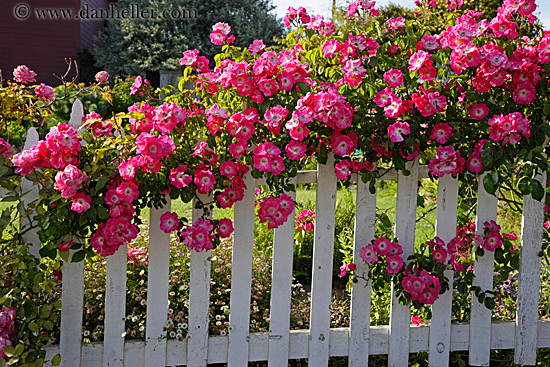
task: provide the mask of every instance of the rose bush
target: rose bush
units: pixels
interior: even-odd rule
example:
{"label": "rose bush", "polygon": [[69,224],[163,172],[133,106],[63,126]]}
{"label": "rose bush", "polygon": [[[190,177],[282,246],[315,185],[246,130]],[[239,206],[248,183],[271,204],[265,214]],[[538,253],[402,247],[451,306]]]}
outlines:
{"label": "rose bush", "polygon": [[[285,222],[295,203],[283,192],[296,190],[291,181],[310,157],[325,165],[334,155],[336,176],[345,182],[355,172],[373,189],[381,167],[390,165],[408,174],[406,162],[416,159],[429,167],[431,177],[458,176],[465,185],[476,185],[480,174],[486,173],[482,183],[491,195],[500,189],[542,200],[546,189],[536,178],[537,173],[548,170],[546,141],[550,135],[548,90],[550,51],[550,32],[541,32],[536,38],[518,37],[520,24],[533,21],[533,0],[504,1],[495,18],[484,20],[481,13],[460,10],[460,1],[419,1],[418,18],[381,20],[374,1],[360,0],[349,5],[348,17],[362,19],[336,26],[319,16],[312,17],[302,8],[289,10],[284,23],[293,29],[279,45],[268,48],[258,39],[247,50],[233,47],[230,24],[214,24],[211,40],[223,50],[216,58],[214,71],[197,49],[184,52],[180,62],[185,68],[179,90],[167,87],[158,92],[167,96],[163,102],[154,96],[146,79],[136,78],[130,94],[143,98],[124,112],[109,118],[92,113],[84,117],[80,131],[64,123],[54,127],[38,145],[13,157],[18,172],[40,185],[40,199],[36,206],[43,255],[55,258],[60,245],[72,239],[73,261],[82,260],[86,254],[108,256],[136,237],[142,209],[165,205],[167,195],[188,202],[194,199],[209,214],[213,205],[227,209],[243,198],[247,175],[265,179],[272,192],[260,202],[259,219],[273,229]],[[389,255],[378,239],[364,251],[366,261],[376,263],[375,256],[385,256],[390,271],[379,271],[377,275],[394,274],[407,300],[430,304],[446,287],[441,272],[449,266],[462,273],[455,255],[473,251],[453,243],[445,244],[435,239],[428,260],[420,253],[404,260],[397,252]],[[227,220],[201,219],[191,224],[187,218],[163,215],[163,231],[177,231],[186,245],[198,251],[214,248],[233,228]],[[449,7],[454,10],[443,32],[422,22],[434,7]],[[205,202],[197,195],[209,194]],[[28,77],[16,76],[23,84]]]}

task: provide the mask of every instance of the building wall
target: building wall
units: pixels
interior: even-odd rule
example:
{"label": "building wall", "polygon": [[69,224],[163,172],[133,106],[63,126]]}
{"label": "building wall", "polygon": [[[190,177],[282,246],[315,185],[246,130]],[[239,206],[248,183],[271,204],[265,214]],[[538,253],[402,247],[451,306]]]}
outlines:
{"label": "building wall", "polygon": [[[75,59],[80,46],[81,37],[80,24],[79,20],[38,20],[32,12],[27,20],[17,20],[13,13],[14,6],[22,2],[19,0],[2,0],[2,11],[0,11],[0,67],[4,79],[13,79],[12,71],[17,65],[25,64],[37,73],[37,81],[53,85],[59,85],[59,80],[52,75],[63,75],[66,70],[65,58]],[[81,0],[34,0],[25,2],[32,7],[49,8],[70,8],[79,9]]]}
{"label": "building wall", "polygon": [[[93,38],[99,30],[103,29],[105,24],[105,20],[99,20],[90,19],[86,20],[80,20],[80,45],[81,49],[85,48],[90,49],[93,47]],[[81,10],[87,5],[89,9],[107,9],[109,4],[108,0],[81,0]]]}

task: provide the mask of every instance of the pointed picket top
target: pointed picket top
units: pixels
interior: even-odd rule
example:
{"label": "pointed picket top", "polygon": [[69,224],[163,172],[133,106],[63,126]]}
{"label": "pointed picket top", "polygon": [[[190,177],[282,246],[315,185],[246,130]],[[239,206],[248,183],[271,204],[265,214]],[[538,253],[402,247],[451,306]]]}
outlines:
{"label": "pointed picket top", "polygon": [[77,98],[73,104],[72,107],[72,111],[70,117],[69,125],[75,129],[76,130],[78,130],[82,125],[82,117],[84,117],[84,107],[81,101]]}
{"label": "pointed picket top", "polygon": [[39,135],[36,129],[37,128],[32,127],[28,129],[27,134],[26,140],[24,146],[24,150],[28,150],[32,148],[32,146],[38,144],[39,140]]}
{"label": "pointed picket top", "polygon": [[[22,200],[26,208],[31,203],[39,199],[39,190],[38,186],[35,186],[33,182],[22,176],[21,183],[21,188],[23,193],[25,193]],[[25,242],[31,244],[29,251],[32,254],[36,257],[40,257],[39,253],[41,246],[41,242],[37,234],[38,230],[37,228],[32,228],[22,236]],[[28,128],[26,140],[24,146],[24,150],[30,150],[32,146],[38,144],[39,140],[39,135],[37,131],[34,127]],[[28,217],[21,218],[21,225],[31,225],[35,214],[32,214]]]}

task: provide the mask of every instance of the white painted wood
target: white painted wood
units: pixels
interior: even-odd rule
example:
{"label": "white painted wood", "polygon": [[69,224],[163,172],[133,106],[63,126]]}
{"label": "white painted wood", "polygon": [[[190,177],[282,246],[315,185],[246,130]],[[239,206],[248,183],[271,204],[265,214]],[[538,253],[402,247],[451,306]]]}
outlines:
{"label": "white painted wood", "polygon": [[[405,261],[404,266],[406,265],[406,259],[414,253],[416,220],[417,200],[419,167],[418,160],[407,162],[407,169],[411,174],[405,177],[402,172],[398,172],[398,184],[396,206],[395,237],[397,238],[403,249],[402,257]],[[408,366],[410,333],[409,333],[411,316],[410,315],[410,307],[405,305],[400,305],[392,283],[391,309],[390,312],[390,339],[388,361],[388,367],[395,367]]]}
{"label": "white painted wood", "polygon": [[[472,294],[472,299],[470,323],[470,335],[469,364],[472,366],[488,366],[490,361],[491,321],[491,311],[479,302],[475,294]],[[497,197],[488,193],[485,189],[483,183],[486,174],[479,177],[478,194],[476,218],[476,235],[483,235],[485,222],[497,219],[497,207],[498,201]],[[484,291],[493,289],[494,252],[490,251],[485,251],[484,256],[480,257],[475,256],[474,273],[475,277],[473,282],[475,286],[479,286]]]}
{"label": "white painted wood", "polygon": [[246,188],[243,200],[235,203],[234,212],[234,239],[232,261],[231,290],[230,299],[228,367],[247,366],[249,350],[250,310],[253,243],[254,239],[254,220],[255,180],[248,173],[245,177]]}
{"label": "white painted wood", "polygon": [[105,304],[104,341],[104,346],[103,365],[106,367],[123,367],[124,363],[124,344],[126,301],[126,280],[127,258],[127,246],[126,244],[118,248],[116,253],[106,258],[106,281]]}
{"label": "white painted wood", "polygon": [[82,118],[84,115],[84,108],[82,102],[77,98],[73,104],[72,107],[71,112],[70,119],[68,124],[76,130],[79,135],[80,135],[80,131],[79,130],[82,125]]}
{"label": "white painted wood", "polygon": [[[444,367],[449,365],[449,353],[451,349],[451,318],[452,308],[453,270],[445,270],[444,275],[448,280],[449,286],[449,290],[440,296],[432,306],[432,317],[429,338],[429,363],[430,367]],[[450,175],[445,175],[439,179],[438,190],[436,220],[436,235],[446,243],[456,236],[457,211],[458,191],[459,184],[458,179],[454,178]]]}
{"label": "white painted wood", "polygon": [[[206,367],[208,356],[208,340],[210,293],[211,271],[211,250],[199,252],[192,250],[190,260],[190,288],[189,311],[188,349],[186,358],[181,358],[180,361],[187,361],[188,366]],[[195,208],[193,204],[192,217],[193,222],[202,217],[203,211]],[[208,202],[210,195],[198,194],[198,199],[204,202]]]}
{"label": "white painted wood", "polygon": [[[25,208],[29,208],[29,204],[36,202],[39,198],[39,188],[33,184],[33,182],[29,180],[24,176],[21,179],[21,190],[24,195],[21,200]],[[32,245],[29,248],[29,253],[38,258],[40,257],[39,252],[41,248],[41,243],[37,233],[38,233],[38,227],[36,227],[23,234],[23,240],[27,243]],[[32,146],[38,144],[39,138],[37,130],[32,126],[27,132],[26,140],[24,146],[24,150],[30,150]],[[21,229],[25,229],[32,225],[32,221],[35,216],[34,213],[21,219],[20,225]]]}
{"label": "white painted wood", "polygon": [[[515,322],[505,321],[491,323],[491,349],[514,349]],[[389,344],[389,325],[382,326],[372,326],[370,331],[369,354],[374,355],[388,354]],[[291,330],[290,337],[289,359],[301,359],[308,358],[309,330]],[[208,363],[227,363],[228,336],[209,336]],[[145,341],[127,341],[125,345],[125,367],[144,367]],[[102,367],[103,343],[89,343],[82,346],[82,367]],[[451,328],[451,351],[464,351],[469,349],[469,324],[453,324]],[[428,342],[429,326],[414,327],[413,325],[410,329],[410,353],[428,352]],[[250,333],[251,356],[256,360],[268,360],[269,333]],[[330,349],[330,356],[345,355],[348,348],[349,337],[348,328],[332,328],[330,332],[332,343]],[[167,366],[179,366],[186,356],[186,347],[187,341],[167,340]],[[550,321],[538,321],[538,327],[537,348],[550,348]],[[43,347],[46,352],[46,360],[51,360],[59,351],[59,345]]]}
{"label": "white painted wood", "polygon": [[166,367],[166,332],[168,308],[169,262],[170,256],[170,235],[164,232],[160,228],[160,217],[171,208],[171,200],[167,196],[167,204],[162,208],[150,208],[150,215],[149,259],[148,268],[147,311],[146,328],[145,367]]}
{"label": "white painted wood", "polygon": [[[539,254],[542,248],[542,238],[544,218],[545,194],[541,201],[534,200],[531,195],[526,195],[523,202],[522,231],[518,285],[516,321],[516,331],[514,360],[516,364],[529,365],[536,365],[536,360],[538,315],[541,268],[541,258]],[[544,188],[546,186],[546,172],[536,176]]]}
{"label": "white painted wood", "polygon": [[[81,358],[82,336],[83,293],[84,287],[84,274],[85,260],[78,263],[74,263],[70,262],[75,251],[70,250],[69,255],[69,261],[63,262],[62,293],[62,301],[60,333],[60,339],[61,367],[76,367],[80,366]],[[69,123],[77,132],[82,124],[82,118],[84,115],[83,104],[78,98],[73,104]]]}
{"label": "white painted wood", "polygon": [[[73,263],[69,261],[63,262],[62,293],[62,304],[61,315],[60,338],[61,367],[79,367],[81,359],[82,331],[83,298],[84,280],[84,270],[85,260],[77,263]],[[69,258],[70,260],[75,251],[70,249]]]}
{"label": "white painted wood", "polygon": [[[358,282],[353,284],[352,289],[350,324],[350,333],[349,354],[348,365],[351,367],[364,367],[368,366],[369,347],[371,298],[371,282],[366,283],[363,279],[359,279]],[[371,242],[375,234],[376,208],[376,192],[372,195],[369,190],[369,183],[365,184],[360,179],[357,184],[354,249],[353,252],[353,261],[357,266],[355,271],[358,276],[365,276],[368,271],[368,265],[364,263],[360,256],[360,250]]]}
{"label": "white painted wood", "polygon": [[330,321],[332,286],[333,259],[335,227],[335,211],[337,187],[337,180],[334,167],[334,155],[329,155],[326,165],[319,164],[318,169],[316,199],[316,214],[314,234],[313,265],[310,317],[309,367],[319,367],[328,366],[330,334]]}
{"label": "white painted wood", "polygon": [[[295,209],[289,216],[287,222],[280,227],[274,230],[272,270],[272,287],[271,292],[270,315],[269,351],[268,364],[269,367],[284,367],[288,366],[289,341],[290,313],[293,257],[295,221]],[[288,192],[287,194],[294,200],[296,199],[296,192]]]}

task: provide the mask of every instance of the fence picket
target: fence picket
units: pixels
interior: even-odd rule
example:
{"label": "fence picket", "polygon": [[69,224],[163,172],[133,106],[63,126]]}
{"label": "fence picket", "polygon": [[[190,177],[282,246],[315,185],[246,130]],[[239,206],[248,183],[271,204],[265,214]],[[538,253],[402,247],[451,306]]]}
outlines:
{"label": "fence picket", "polygon": [[[358,283],[354,283],[352,289],[350,327],[349,356],[348,363],[349,367],[364,367],[368,366],[370,331],[371,289],[371,283],[364,284],[362,279]],[[376,192],[372,195],[369,190],[369,185],[364,183],[359,178],[357,186],[355,226],[355,231],[353,261],[357,266],[355,272],[360,276],[367,273],[368,269],[368,265],[363,262],[360,256],[360,250],[365,246],[371,242],[375,234],[376,208]]]}
{"label": "fence picket", "polygon": [[[488,366],[490,361],[491,325],[491,311],[478,301],[476,296],[472,293],[472,300],[470,322],[469,364],[473,366]],[[483,225],[486,221],[496,220],[498,200],[496,196],[488,194],[482,183],[486,173],[479,178],[479,183],[476,218],[476,234],[483,235],[484,230]],[[475,257],[474,272],[474,285],[481,287],[482,290],[493,290],[494,253],[486,250],[483,257]]]}
{"label": "fence picket", "polygon": [[[211,267],[211,250],[204,252],[191,251],[190,266],[189,316],[187,366],[206,367],[208,360],[208,337],[210,297]],[[195,208],[193,204],[192,217],[193,222],[202,217],[203,211]],[[198,194],[198,199],[204,202],[208,202],[209,195]]]}
{"label": "fence picket", "polygon": [[[430,367],[444,367],[449,365],[449,355],[451,343],[451,323],[453,278],[454,274],[454,270],[446,270],[443,275],[448,279],[449,285],[449,289],[436,300],[432,306],[432,317],[429,336],[429,363]],[[438,188],[436,220],[436,235],[446,243],[456,236],[458,190],[459,184],[458,179],[447,174],[439,179]]]}
{"label": "fence picket", "polygon": [[243,200],[235,204],[234,238],[232,262],[229,327],[228,367],[243,366],[248,366],[250,319],[250,310],[252,263],[252,255],[254,236],[254,221],[255,179],[248,174],[245,179],[246,188]]}
{"label": "fence picket", "polygon": [[106,276],[105,308],[103,365],[106,367],[124,367],[124,347],[125,339],[123,335],[125,332],[126,290],[127,249],[127,245],[123,245],[111,256],[107,257]]}
{"label": "fence picket", "polygon": [[[283,367],[288,366],[289,343],[290,311],[293,259],[295,218],[295,210],[289,216],[287,222],[282,226],[274,230],[272,270],[272,287],[271,294],[268,363],[268,367]],[[289,192],[288,194],[294,201],[296,198],[296,192]]]}
{"label": "fence picket", "polygon": [[[62,294],[61,324],[60,327],[60,343],[61,367],[77,367],[81,365],[82,332],[82,328],[84,269],[85,260],[77,263],[73,263],[69,261],[63,263]],[[72,258],[74,251],[70,249],[70,254],[69,259]]]}
{"label": "fence picket", "polygon": [[[39,191],[38,187],[34,185],[32,181],[28,180],[24,175],[21,179],[21,190],[23,193],[27,193],[22,199],[23,205],[28,209],[29,204],[39,199]],[[39,252],[41,248],[41,243],[38,234],[38,228],[33,228],[22,235],[24,242],[33,245],[29,247],[29,253],[38,258],[40,257]],[[24,146],[24,150],[29,150],[34,145],[38,144],[39,138],[37,130],[32,126],[27,132],[26,140]],[[29,216],[21,219],[21,226],[31,225],[34,216],[33,213]]]}
{"label": "fence picket", "polygon": [[[524,196],[522,221],[521,234],[522,232],[517,299],[515,351],[514,359],[516,364],[529,365],[536,365],[538,314],[540,285],[541,261],[539,254],[542,248],[542,238],[544,217],[545,199],[546,193],[540,202],[536,200],[530,195]],[[544,188],[546,186],[546,172],[536,176]]]}
{"label": "fence picket", "polygon": [[168,309],[169,263],[170,255],[170,235],[163,232],[160,228],[160,218],[166,211],[170,211],[171,205],[170,198],[167,198],[167,204],[162,208],[151,208],[150,213],[150,226],[148,272],[147,303],[146,335],[145,362],[145,367],[166,367],[166,332]]}
{"label": "fence picket", "polygon": [[314,232],[313,267],[311,294],[310,320],[309,367],[328,366],[330,333],[330,321],[332,286],[333,257],[335,228],[335,211],[337,187],[337,181],[334,166],[334,157],[330,154],[326,164],[318,164],[316,202],[316,215]]}
{"label": "fence picket", "polygon": [[[63,263],[62,284],[62,303],[60,333],[60,343],[61,367],[77,367],[81,365],[82,342],[82,319],[83,309],[84,273],[85,260],[77,263],[73,263],[69,261]],[[84,115],[84,110],[82,102],[77,98],[72,106],[69,125],[78,131],[82,124],[82,118]],[[74,251],[70,250],[69,255],[69,260],[73,257]]]}
{"label": "fence picket", "polygon": [[[407,169],[411,174],[405,177],[400,171],[398,174],[398,184],[396,204],[395,236],[403,248],[402,256],[404,260],[414,253],[416,218],[417,198],[419,169],[418,168],[418,159],[407,163]],[[410,310],[409,306],[401,305],[396,297],[392,284],[392,292],[390,316],[390,329],[388,361],[388,366],[393,367],[404,366],[408,366],[410,338]]]}

